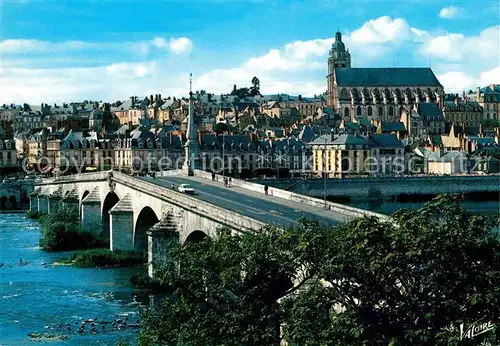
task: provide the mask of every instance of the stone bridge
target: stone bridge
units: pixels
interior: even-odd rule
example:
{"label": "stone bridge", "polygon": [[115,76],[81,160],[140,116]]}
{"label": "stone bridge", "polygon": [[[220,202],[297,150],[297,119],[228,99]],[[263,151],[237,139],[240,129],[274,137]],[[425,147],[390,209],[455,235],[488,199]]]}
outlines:
{"label": "stone bridge", "polygon": [[[150,275],[153,275],[153,263],[160,266],[168,256],[168,244],[173,241],[178,242],[195,241],[207,236],[213,237],[218,229],[222,227],[230,229],[234,232],[255,231],[270,223],[283,225],[309,215],[323,222],[334,224],[339,223],[360,215],[371,214],[383,218],[384,216],[359,209],[329,203],[323,206],[323,201],[296,195],[276,189],[270,191],[276,196],[263,196],[263,186],[233,182],[235,186],[230,189],[225,189],[202,172],[196,177],[183,177],[135,178],[116,171],[110,171],[51,178],[36,183],[35,189],[30,196],[30,209],[43,213],[50,213],[60,206],[71,207],[79,210],[82,225],[84,229],[109,238],[111,250],[138,251],[148,251]],[[170,188],[172,179],[178,179],[172,182],[177,184],[183,183],[198,184],[196,188],[199,192],[194,196],[184,194]],[[245,205],[254,203],[255,207]],[[240,202],[244,197],[247,202]]]}
{"label": "stone bridge", "polygon": [[0,183],[0,210],[7,210],[26,209],[29,204],[29,194],[33,191],[34,185],[34,180],[8,180]]}

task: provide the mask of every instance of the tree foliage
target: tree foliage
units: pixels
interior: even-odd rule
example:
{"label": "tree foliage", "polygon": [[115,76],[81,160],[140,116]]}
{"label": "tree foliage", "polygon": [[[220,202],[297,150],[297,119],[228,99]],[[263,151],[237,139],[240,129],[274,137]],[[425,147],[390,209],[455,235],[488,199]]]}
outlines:
{"label": "tree foliage", "polygon": [[[172,286],[172,292],[159,308],[146,314],[140,337],[140,344],[195,345],[279,344],[282,338],[295,345],[443,345],[458,344],[460,336],[459,325],[463,323],[465,328],[483,318],[498,324],[500,317],[500,242],[498,234],[492,231],[499,221],[468,213],[461,208],[456,197],[439,197],[417,211],[399,211],[389,223],[372,217],[359,218],[334,228],[324,228],[315,223],[302,221],[297,227],[283,230],[269,227],[260,232],[231,235],[229,231],[223,231],[214,239],[178,247],[172,251],[172,261],[161,273],[160,280]],[[498,343],[495,332],[490,331],[474,338],[462,340],[460,345],[476,344],[486,339]]]}
{"label": "tree foliage", "polygon": [[106,247],[108,246],[107,240],[96,237],[90,232],[82,229],[79,220],[79,211],[71,208],[59,208],[48,214],[44,215],[39,218],[41,225],[42,236],[39,241],[40,248],[50,251],[65,251],[83,249]]}
{"label": "tree foliage", "polygon": [[245,99],[246,97],[253,96],[261,95],[260,92],[260,83],[259,79],[255,76],[254,76],[251,81],[252,86],[251,87],[247,87],[237,88],[236,84],[233,85],[233,89],[230,95],[237,96],[241,99]]}

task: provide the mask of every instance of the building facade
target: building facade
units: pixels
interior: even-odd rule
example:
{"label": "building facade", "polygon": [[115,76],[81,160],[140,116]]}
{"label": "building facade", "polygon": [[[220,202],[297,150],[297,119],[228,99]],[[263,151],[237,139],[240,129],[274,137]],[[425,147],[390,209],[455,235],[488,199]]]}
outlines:
{"label": "building facade", "polygon": [[477,102],[483,109],[483,119],[489,119],[499,121],[500,119],[500,85],[496,84],[492,84],[482,88],[477,87],[475,92],[469,91],[467,95],[470,99]]}
{"label": "building facade", "polygon": [[467,97],[465,100],[461,100],[457,97],[452,101],[447,101],[444,103],[443,114],[446,121],[452,123],[471,125],[476,126],[480,125],[483,118],[483,108],[476,101],[470,101]]}

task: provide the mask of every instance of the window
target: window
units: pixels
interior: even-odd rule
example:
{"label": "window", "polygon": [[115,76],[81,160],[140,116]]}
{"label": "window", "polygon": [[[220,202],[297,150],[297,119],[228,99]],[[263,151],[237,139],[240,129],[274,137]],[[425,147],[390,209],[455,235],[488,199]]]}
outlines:
{"label": "window", "polygon": [[392,106],[390,106],[389,109],[389,116],[392,117],[394,116],[394,110]]}
{"label": "window", "polygon": [[359,106],[357,106],[357,115],[360,116],[361,114],[361,107]]}
{"label": "window", "polygon": [[349,109],[348,107],[345,107],[344,111],[344,115],[345,117],[349,117],[350,116]]}
{"label": "window", "polygon": [[370,106],[368,106],[368,116],[372,116],[373,114],[372,107]]}
{"label": "window", "polygon": [[384,111],[382,107],[383,106],[379,106],[378,110],[378,114],[379,116],[383,116],[384,115]]}

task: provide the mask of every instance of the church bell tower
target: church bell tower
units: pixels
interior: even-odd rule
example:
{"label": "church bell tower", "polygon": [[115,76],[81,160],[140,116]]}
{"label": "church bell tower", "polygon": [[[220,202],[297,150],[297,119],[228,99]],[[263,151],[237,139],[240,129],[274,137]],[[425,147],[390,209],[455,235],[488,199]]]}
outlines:
{"label": "church bell tower", "polygon": [[346,49],[345,45],[342,41],[342,34],[338,31],[335,35],[335,40],[330,51],[328,61],[327,91],[328,93],[328,106],[332,107],[334,106],[335,92],[334,88],[335,74],[335,68],[351,68],[351,56],[348,49]]}

